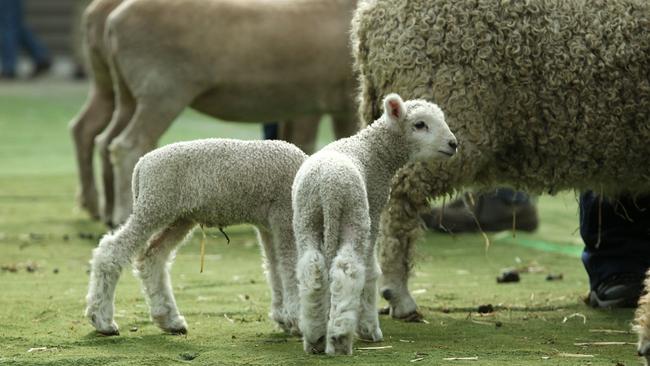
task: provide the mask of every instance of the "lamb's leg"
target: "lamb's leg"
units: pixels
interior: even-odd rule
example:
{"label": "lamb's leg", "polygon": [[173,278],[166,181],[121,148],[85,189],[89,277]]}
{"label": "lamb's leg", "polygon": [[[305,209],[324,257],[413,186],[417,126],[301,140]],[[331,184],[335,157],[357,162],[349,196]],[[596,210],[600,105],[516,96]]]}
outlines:
{"label": "lamb's leg", "polygon": [[[391,196],[387,206],[381,216],[380,229],[378,244],[381,250],[380,257],[380,263],[382,271],[380,293],[390,304],[390,310],[392,317],[407,321],[421,321],[421,316],[417,310],[417,306],[408,289],[408,280],[412,266],[415,243],[422,234],[422,223],[419,215],[430,209],[426,198],[432,197],[436,198],[452,192],[455,171],[452,167],[446,170],[440,165],[433,168],[427,168],[423,163],[409,166],[399,172],[391,187]],[[408,179],[408,186],[401,183]],[[434,176],[431,171],[437,172]]]}
{"label": "lamb's leg", "polygon": [[109,146],[112,142],[124,129],[132,117],[135,109],[135,102],[130,92],[121,78],[116,72],[112,71],[115,88],[115,98],[116,100],[115,111],[107,128],[101,134],[97,136],[96,141],[100,154],[102,166],[103,198],[100,202],[101,210],[100,214],[102,221],[110,227],[116,224],[112,219],[114,207],[114,173],[110,155]]}
{"label": "lamb's leg", "polygon": [[646,273],[645,286],[645,294],[640,298],[638,307],[635,313],[635,324],[634,328],[639,337],[638,346],[638,355],[645,357],[646,364],[650,365],[650,290],[650,270]]}
{"label": "lamb's leg", "polygon": [[147,248],[139,257],[134,265],[135,273],[142,281],[144,293],[150,308],[151,319],[163,330],[173,334],[187,334],[187,323],[178,310],[174,296],[169,272],[173,261],[175,249],[195,225],[194,221],[180,220],[160,231],[150,240]]}
{"label": "lamb's leg", "polygon": [[184,94],[182,96],[174,95],[167,98],[142,98],[138,99],[135,113],[125,129],[109,145],[111,162],[114,169],[114,186],[115,200],[112,221],[119,224],[125,221],[132,209],[131,179],[133,170],[139,158],[156,147],[158,140],[180,113],[188,104],[192,98]]}
{"label": "lamb's leg", "polygon": [[357,332],[360,338],[366,340],[376,342],[383,340],[383,335],[379,326],[379,322],[377,308],[377,281],[381,272],[374,249],[369,254],[366,263],[366,271],[365,282],[361,298],[361,307],[360,318]]}
{"label": "lamb's leg", "polygon": [[93,85],[87,102],[80,114],[72,121],[69,127],[74,142],[79,175],[79,187],[78,198],[80,206],[88,212],[93,219],[99,219],[100,215],[99,210],[98,195],[95,180],[93,166],[93,157],[95,142],[95,137],[101,133],[109,123],[114,109],[114,106],[112,89],[104,90],[98,86]]}
{"label": "lamb's leg", "polygon": [[296,275],[297,252],[291,222],[286,217],[279,217],[271,223],[274,236],[274,244],[276,255],[276,260],[277,270],[280,275],[283,298],[282,304],[285,329],[288,333],[295,335],[300,335],[298,323],[300,304],[298,289],[298,281]]}
{"label": "lamb's leg", "polygon": [[88,294],[86,298],[87,302],[86,315],[99,333],[107,335],[119,335],[118,327],[113,318],[114,310],[114,301],[115,287],[121,273],[122,268],[129,263],[131,259],[138,250],[143,247],[156,228],[152,227],[144,221],[132,217],[129,221],[115,232],[104,235],[97,248],[93,250],[93,257],[91,261],[91,269]]}
{"label": "lamb's leg", "polygon": [[305,153],[312,154],[315,150],[316,137],[320,120],[320,116],[307,116],[305,117],[295,118],[291,120],[283,121],[279,127],[279,139],[290,142],[302,149]]}
{"label": "lamb's leg", "polygon": [[362,258],[353,246],[360,243],[344,243],[340,248],[331,264],[330,271],[330,288],[331,298],[330,317],[327,328],[327,337],[326,354],[351,354],[355,332],[359,323],[359,315],[361,304],[361,296],[365,281],[365,270]]}
{"label": "lamb's leg", "polygon": [[265,228],[259,227],[257,228],[258,240],[263,251],[263,260],[266,277],[271,289],[271,310],[269,316],[275,322],[286,332],[290,332],[290,330],[287,326],[283,312],[283,294],[282,283],[278,268],[278,258],[273,243],[273,238],[272,233]]}
{"label": "lamb's leg", "polygon": [[[322,253],[317,250],[318,246],[313,242],[304,247],[308,248],[300,253],[300,258],[297,265],[297,276],[299,283],[300,307],[300,329],[303,336],[303,344],[305,352],[310,353],[323,353],[325,349],[327,329],[327,322],[330,304],[329,301],[329,278],[324,257]],[[300,241],[301,245],[307,243]]]}

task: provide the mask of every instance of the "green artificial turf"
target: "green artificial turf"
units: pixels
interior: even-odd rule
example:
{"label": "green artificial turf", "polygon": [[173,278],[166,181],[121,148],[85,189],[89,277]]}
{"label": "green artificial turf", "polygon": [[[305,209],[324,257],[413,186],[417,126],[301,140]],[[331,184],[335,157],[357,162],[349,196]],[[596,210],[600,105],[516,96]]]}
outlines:
{"label": "green artificial turf", "polygon": [[[539,198],[541,227],[535,234],[492,234],[488,250],[481,235],[456,235],[428,234],[418,246],[417,262],[410,286],[428,323],[409,324],[382,317],[380,322],[386,340],[378,344],[356,342],[355,347],[384,347],[379,349],[355,351],[353,356],[332,357],[304,355],[299,338],[284,336],[267,317],[270,299],[254,234],[248,225],[226,229],[231,239],[229,246],[218,231],[209,230],[205,273],[199,273],[199,233],[179,251],[172,274],[178,306],[190,325],[188,336],[168,336],[152,325],[136,279],[126,270],[119,283],[116,298],[116,318],[122,333],[116,337],[99,337],[82,315],[88,278],[87,272],[91,251],[105,229],[75,208],[76,169],[66,123],[77,113],[85,97],[85,85],[41,83],[37,84],[0,84],[0,267],[0,365],[110,365],[223,364],[287,365],[320,364],[393,365],[639,365],[633,344],[599,346],[575,344],[606,341],[633,343],[636,336],[629,331],[633,310],[591,310],[580,299],[587,291],[588,281],[579,259],[580,247],[575,196],[571,193]],[[260,126],[218,122],[193,112],[186,112],[163,138],[163,143],[202,137],[224,136],[242,138],[258,138]],[[517,284],[497,284],[495,278],[506,267],[530,269]],[[491,304],[497,310],[486,317],[476,313],[478,305]],[[563,274],[563,280],[550,282],[544,279],[548,273]],[[474,360],[444,360],[455,357],[478,357]],[[320,139],[321,147],[331,134]]]}

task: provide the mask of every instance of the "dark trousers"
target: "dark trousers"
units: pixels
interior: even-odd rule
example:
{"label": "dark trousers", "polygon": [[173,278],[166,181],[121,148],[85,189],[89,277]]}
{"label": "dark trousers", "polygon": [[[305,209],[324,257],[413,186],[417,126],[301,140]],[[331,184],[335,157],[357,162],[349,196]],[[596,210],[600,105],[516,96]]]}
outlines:
{"label": "dark trousers", "polygon": [[270,140],[274,140],[278,139],[279,129],[278,123],[274,122],[268,122],[270,123],[265,123],[263,126],[263,135],[264,139]]}
{"label": "dark trousers", "polygon": [[[585,245],[582,257],[582,261],[589,276],[591,289],[595,289],[602,281],[613,275],[625,273],[638,274],[641,279],[645,272],[650,266],[650,196],[639,197],[635,200],[629,196],[622,196],[615,200],[603,199],[601,207],[599,196],[590,190],[581,194],[580,199],[580,232]],[[597,244],[600,235],[600,245]]]}
{"label": "dark trousers", "polygon": [[20,45],[24,47],[33,59],[36,64],[43,64],[48,62],[49,56],[47,49],[41,44],[30,30],[26,26],[24,22],[24,13],[22,0],[0,0],[0,54],[2,65],[2,74],[9,75],[15,75],[16,71],[16,64]]}

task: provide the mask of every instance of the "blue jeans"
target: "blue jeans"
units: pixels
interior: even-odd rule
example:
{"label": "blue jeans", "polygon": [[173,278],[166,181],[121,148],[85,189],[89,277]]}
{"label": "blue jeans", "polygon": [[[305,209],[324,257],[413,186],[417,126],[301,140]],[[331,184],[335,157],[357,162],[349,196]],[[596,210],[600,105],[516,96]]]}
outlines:
{"label": "blue jeans", "polygon": [[46,48],[39,42],[31,31],[24,25],[24,13],[22,0],[0,0],[0,54],[2,65],[2,74],[9,75],[15,75],[17,58],[20,46],[24,46],[37,65],[46,64],[49,60],[49,54]]}
{"label": "blue jeans", "polygon": [[278,139],[279,129],[278,123],[276,122],[270,122],[263,124],[263,133],[264,139],[270,140],[274,140]]}
{"label": "blue jeans", "polygon": [[[641,196],[635,200],[629,196],[618,197],[618,203],[614,200],[610,201],[603,199],[599,214],[600,199],[594,192],[588,191],[581,194],[580,199],[580,230],[585,246],[582,256],[582,261],[589,276],[591,290],[595,289],[602,281],[613,275],[620,274],[638,274],[642,279],[645,272],[650,266],[650,196]],[[600,245],[596,245],[600,234]]]}

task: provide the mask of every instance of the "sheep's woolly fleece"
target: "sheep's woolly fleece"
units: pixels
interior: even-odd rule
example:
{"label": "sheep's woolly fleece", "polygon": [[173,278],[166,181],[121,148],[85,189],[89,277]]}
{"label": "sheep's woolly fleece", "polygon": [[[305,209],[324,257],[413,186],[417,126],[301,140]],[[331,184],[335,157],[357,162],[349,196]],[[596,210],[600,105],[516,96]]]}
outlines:
{"label": "sheep's woolly fleece", "polygon": [[[428,209],[427,198],[447,195],[466,186],[492,186],[502,184],[536,193],[566,189],[593,189],[608,196],[630,191],[634,194],[650,192],[650,118],[650,3],[643,0],[523,0],[519,1],[463,0],[367,0],[360,3],[353,21],[352,40],[355,64],[360,80],[360,120],[371,121],[380,114],[381,96],[390,91],[408,98],[423,98],[437,103],[445,113],[448,124],[458,138],[460,147],[457,156],[448,162],[410,165],[401,170],[394,179],[387,213],[383,215],[381,236],[383,281],[387,289],[400,282],[402,287],[395,296],[409,302],[404,277],[412,263],[413,245],[420,233],[418,213]],[[405,305],[392,315],[405,316],[416,310],[413,303]],[[397,302],[391,302],[394,311],[401,308]]]}

